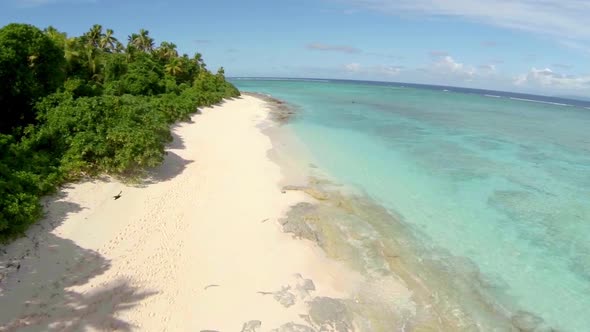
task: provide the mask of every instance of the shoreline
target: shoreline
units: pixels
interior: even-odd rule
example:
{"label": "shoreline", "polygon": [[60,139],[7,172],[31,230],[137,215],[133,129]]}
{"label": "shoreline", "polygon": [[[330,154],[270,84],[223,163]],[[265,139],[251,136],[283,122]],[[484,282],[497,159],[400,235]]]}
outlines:
{"label": "shoreline", "polygon": [[[427,242],[421,241],[400,214],[386,208],[369,196],[363,189],[343,183],[313,164],[298,166],[302,168],[310,168],[306,185],[285,187],[291,190],[302,191],[317,199],[314,204],[298,203],[288,213],[288,217],[282,221],[284,231],[316,243],[332,259],[345,262],[351,268],[365,277],[357,292],[352,294],[353,301],[346,304],[348,311],[353,314],[355,327],[360,327],[359,331],[386,331],[410,329],[446,331],[529,330],[553,330],[543,318],[520,307],[516,303],[495,297],[492,293],[497,290],[498,284],[481,273],[476,264],[468,259],[454,256],[443,248],[434,248]],[[303,160],[314,161],[309,152],[304,151],[298,155]],[[291,105],[283,101],[279,101],[283,108]],[[283,165],[285,161],[279,160],[279,164]],[[277,100],[266,95],[271,100]]]}
{"label": "shoreline", "polygon": [[[291,235],[283,232],[277,222],[297,203],[313,201],[310,197],[299,191],[282,191],[282,183],[294,183],[270,157],[275,148],[263,128],[269,128],[269,105],[264,101],[247,95],[193,115],[191,123],[178,123],[174,128],[174,140],[169,146],[165,162],[151,173],[151,178],[138,185],[128,185],[107,177],[68,185],[57,194],[45,199],[46,216],[29,230],[26,237],[17,240],[3,248],[0,291],[3,310],[0,314],[0,332],[20,329],[159,330],[287,331],[296,327],[331,325],[350,328],[351,318],[343,314],[339,299],[346,298],[362,278],[343,264],[329,259],[319,247],[307,240],[294,240]],[[112,199],[121,191],[121,199]]]}

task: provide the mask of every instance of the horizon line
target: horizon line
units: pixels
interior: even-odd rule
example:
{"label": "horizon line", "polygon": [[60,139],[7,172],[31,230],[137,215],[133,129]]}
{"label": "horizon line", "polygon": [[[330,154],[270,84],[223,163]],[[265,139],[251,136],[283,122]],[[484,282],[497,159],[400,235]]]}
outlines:
{"label": "horizon line", "polygon": [[228,76],[227,79],[256,79],[265,80],[263,79],[272,80],[307,80],[321,82],[339,81],[350,82],[380,83],[387,84],[410,85],[421,87],[430,87],[453,88],[465,89],[475,91],[496,92],[539,97],[574,101],[589,104],[585,106],[590,106],[590,99],[582,96],[556,95],[545,95],[537,93],[520,92],[501,90],[488,89],[460,86],[433,84],[419,83],[392,81],[368,80],[342,79],[343,78],[325,78],[303,77],[291,77],[269,76]]}

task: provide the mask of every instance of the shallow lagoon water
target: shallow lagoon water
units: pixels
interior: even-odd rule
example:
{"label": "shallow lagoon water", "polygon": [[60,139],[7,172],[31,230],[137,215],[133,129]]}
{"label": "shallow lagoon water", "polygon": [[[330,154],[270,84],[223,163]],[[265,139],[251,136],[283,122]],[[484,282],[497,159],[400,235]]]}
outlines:
{"label": "shallow lagoon water", "polygon": [[[382,227],[373,235],[383,240],[412,241],[416,261],[431,264],[430,271],[443,270],[448,279],[471,284],[456,292],[456,301],[468,304],[477,301],[486,302],[476,308],[504,314],[508,319],[519,310],[527,311],[543,318],[548,326],[564,331],[590,331],[590,129],[590,111],[581,107],[553,105],[481,95],[394,86],[332,82],[238,80],[236,84],[241,90],[266,93],[296,106],[299,113],[289,126],[306,146],[317,165],[335,181],[355,188],[396,216],[404,229]],[[493,327],[475,317],[483,331]],[[436,286],[457,287],[446,282]]]}

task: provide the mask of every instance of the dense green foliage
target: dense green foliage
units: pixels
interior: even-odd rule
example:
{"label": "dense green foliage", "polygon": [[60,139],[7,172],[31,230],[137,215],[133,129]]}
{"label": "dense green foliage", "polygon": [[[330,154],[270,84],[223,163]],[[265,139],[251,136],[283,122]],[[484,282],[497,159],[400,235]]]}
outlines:
{"label": "dense green foliage", "polygon": [[200,54],[193,56],[179,55],[174,44],[163,41],[158,48],[146,29],[131,35],[125,45],[115,38],[112,30],[95,25],[85,35],[71,38],[51,27],[42,31],[32,26],[23,24],[10,24],[0,30],[0,240],[22,234],[42,213],[39,201],[40,197],[53,191],[64,182],[84,176],[105,173],[121,176],[137,176],[150,167],[158,165],[165,156],[165,144],[171,140],[170,125],[179,120],[185,120],[200,107],[218,103],[224,98],[239,96],[238,90],[225,80],[223,69],[214,74],[207,70]]}
{"label": "dense green foliage", "polygon": [[5,133],[32,121],[34,117],[33,104],[37,99],[55,91],[63,82],[63,67],[65,62],[62,49],[53,43],[51,39],[38,29],[28,25],[10,24],[0,30],[0,99],[1,113],[0,132]]}

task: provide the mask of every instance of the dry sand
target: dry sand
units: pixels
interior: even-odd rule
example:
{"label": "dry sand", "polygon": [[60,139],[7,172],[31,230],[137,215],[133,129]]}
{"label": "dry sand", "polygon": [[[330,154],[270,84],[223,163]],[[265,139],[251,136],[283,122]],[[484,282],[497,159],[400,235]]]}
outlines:
{"label": "dry sand", "polygon": [[[109,178],[70,185],[55,196],[45,199],[47,217],[29,231],[27,236],[0,250],[0,331],[79,330],[216,331],[269,331],[287,322],[306,323],[303,317],[309,310],[307,302],[313,296],[345,297],[359,277],[338,263],[329,260],[317,246],[306,240],[296,240],[280,231],[278,220],[292,205],[310,198],[300,191],[281,192],[282,170],[267,154],[272,147],[271,139],[263,133],[262,126],[268,126],[269,109],[264,101],[251,96],[245,96],[208,109],[174,128],[174,142],[169,146],[167,159],[152,175],[152,179],[140,185],[130,186]],[[112,198],[122,190],[121,199]]]}

